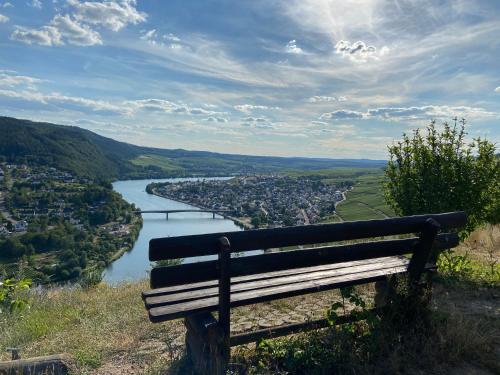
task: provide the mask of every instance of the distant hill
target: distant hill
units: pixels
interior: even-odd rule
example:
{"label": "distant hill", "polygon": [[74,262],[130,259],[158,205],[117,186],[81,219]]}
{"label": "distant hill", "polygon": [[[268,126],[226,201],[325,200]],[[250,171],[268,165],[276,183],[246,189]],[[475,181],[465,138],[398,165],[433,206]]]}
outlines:
{"label": "distant hill", "polygon": [[202,151],[191,151],[180,149],[163,149],[143,147],[117,141],[77,127],[57,125],[49,123],[35,122],[7,117],[0,117],[0,158],[11,162],[30,163],[41,163],[70,171],[78,175],[101,179],[164,177],[175,177],[199,175],[209,176],[234,174],[278,172],[294,170],[317,170],[337,168],[382,168],[386,162],[381,160],[353,159],[293,158],[224,154]]}
{"label": "distant hill", "polygon": [[33,163],[41,163],[73,172],[78,175],[101,179],[114,178],[131,173],[136,169],[128,160],[138,156],[139,152],[134,146],[112,140],[77,127],[61,126],[48,123],[41,123],[0,116],[0,155],[9,161]]}

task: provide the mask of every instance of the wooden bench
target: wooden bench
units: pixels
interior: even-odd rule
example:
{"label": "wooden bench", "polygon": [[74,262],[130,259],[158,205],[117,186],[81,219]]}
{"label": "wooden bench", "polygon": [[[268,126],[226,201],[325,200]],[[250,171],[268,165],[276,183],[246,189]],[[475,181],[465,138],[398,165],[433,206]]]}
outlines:
{"label": "wooden bench", "polygon": [[[433,265],[428,264],[432,253],[441,249],[452,248],[458,244],[458,236],[454,233],[438,233],[443,230],[457,228],[465,224],[467,218],[463,212],[448,213],[362,221],[290,227],[152,239],[149,245],[149,260],[156,261],[205,256],[213,256],[198,262],[156,267],[151,271],[151,290],[144,291],[142,296],[152,322],[156,323],[184,317],[187,329],[186,346],[196,368],[200,373],[224,374],[230,358],[230,346],[254,342],[262,338],[279,336],[310,328],[327,326],[327,320],[319,320],[230,335],[230,309],[234,307],[383,280],[392,275],[407,273],[412,284],[418,285],[422,274]],[[297,250],[268,252],[250,256],[231,257],[231,253],[313,244],[317,246]],[[380,238],[352,244],[353,240],[378,238]],[[411,235],[404,238],[379,239],[388,236],[406,237],[400,235]],[[331,242],[350,241],[333,247]],[[348,316],[340,319],[338,323],[352,319]],[[211,314],[218,311],[218,320]]]}

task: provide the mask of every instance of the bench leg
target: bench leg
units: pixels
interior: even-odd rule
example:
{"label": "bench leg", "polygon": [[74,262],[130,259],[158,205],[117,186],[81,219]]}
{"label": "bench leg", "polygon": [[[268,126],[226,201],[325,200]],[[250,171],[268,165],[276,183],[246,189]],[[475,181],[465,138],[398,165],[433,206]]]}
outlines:
{"label": "bench leg", "polygon": [[227,353],[230,349],[226,345],[218,322],[211,313],[199,313],[185,318],[185,325],[187,329],[186,338],[186,348],[193,365],[195,373],[199,374],[224,375],[227,367]]}
{"label": "bench leg", "polygon": [[388,276],[383,280],[375,282],[375,295],[374,300],[376,308],[381,308],[387,305],[387,304],[394,296],[397,293],[396,288],[396,281],[394,276]]}

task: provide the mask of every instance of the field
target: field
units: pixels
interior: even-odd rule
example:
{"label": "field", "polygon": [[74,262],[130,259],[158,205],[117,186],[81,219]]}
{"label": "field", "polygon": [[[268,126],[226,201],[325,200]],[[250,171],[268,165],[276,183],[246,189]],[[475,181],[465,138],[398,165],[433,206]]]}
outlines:
{"label": "field", "polygon": [[367,174],[358,177],[356,182],[351,190],[346,193],[346,200],[338,204],[337,209],[337,215],[344,221],[371,219],[379,219],[396,216],[394,212],[385,202],[382,187],[383,178],[382,174]]}
{"label": "field", "polygon": [[165,171],[180,171],[183,169],[173,163],[172,163],[170,159],[159,155],[141,155],[131,160],[131,163],[138,166],[145,167],[152,166],[156,166],[160,168]]}
{"label": "field", "polygon": [[325,218],[323,222],[336,222],[360,220],[379,219],[396,216],[395,212],[386,204],[383,192],[383,170],[375,168],[334,168],[336,169],[311,171],[296,171],[288,172],[287,175],[294,177],[302,177],[304,176],[321,179],[322,182],[335,184],[345,182],[349,182],[353,184],[353,188],[346,193],[346,199],[337,205],[336,214]]}

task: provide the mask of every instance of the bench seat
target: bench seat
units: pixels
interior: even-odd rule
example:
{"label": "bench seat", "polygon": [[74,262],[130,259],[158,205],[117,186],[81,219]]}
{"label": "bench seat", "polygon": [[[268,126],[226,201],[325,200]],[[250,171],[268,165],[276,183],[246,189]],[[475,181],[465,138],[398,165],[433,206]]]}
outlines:
{"label": "bench seat", "polygon": [[[402,256],[384,257],[316,266],[291,269],[250,275],[231,278],[231,285],[230,306],[234,307],[299,295],[381,280],[391,275],[408,272],[409,258]],[[209,312],[218,310],[218,279],[202,282],[155,289],[143,292],[143,297],[151,322],[157,322],[166,321],[202,312]]]}

